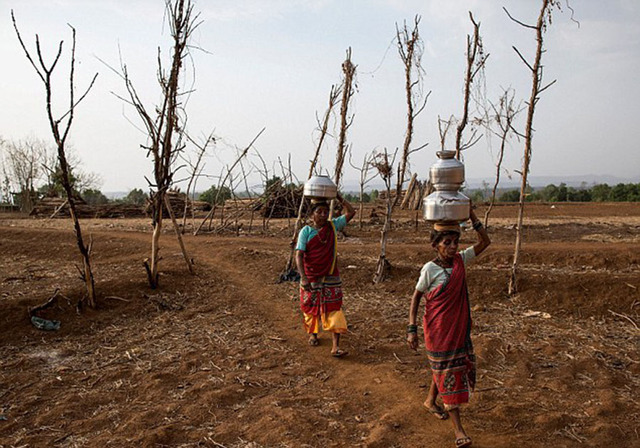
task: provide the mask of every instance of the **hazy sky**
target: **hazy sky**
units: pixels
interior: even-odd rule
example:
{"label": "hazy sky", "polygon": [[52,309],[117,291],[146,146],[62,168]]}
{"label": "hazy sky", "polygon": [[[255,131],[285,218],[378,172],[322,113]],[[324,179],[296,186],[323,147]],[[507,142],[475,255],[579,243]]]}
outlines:
{"label": "hazy sky", "polygon": [[[512,49],[514,45],[532,61],[535,48],[535,33],[510,21],[501,7],[523,22],[534,24],[542,2],[531,0],[369,0],[196,0],[202,23],[195,34],[193,43],[206,51],[194,50],[186,86],[195,88],[187,106],[190,133],[196,137],[214,131],[222,143],[206,162],[205,173],[215,176],[234,159],[234,147],[245,147],[264,126],[266,130],[255,145],[272,173],[279,174],[278,156],[285,161],[291,153],[293,170],[300,180],[306,177],[317,140],[316,116],[325,112],[330,86],[339,82],[346,49],[352,47],[352,60],[357,66],[357,89],[350,111],[355,115],[348,136],[355,163],[360,166],[364,155],[374,149],[402,147],[406,123],[403,68],[394,43],[396,25],[420,15],[420,33],[424,42],[424,90],[432,92],[426,108],[415,124],[414,148],[428,142],[429,146],[412,155],[411,169],[424,179],[439,147],[437,117],[461,116],[466,35],[472,32],[469,10],[480,24],[487,60],[485,87],[488,99],[495,102],[503,88],[513,87],[520,101],[530,98],[531,74]],[[95,72],[100,72],[95,87],[77,110],[70,140],[85,169],[101,175],[103,191],[127,191],[134,187],[147,189],[144,176],[151,177],[151,162],[139,146],[145,142],[136,113],[112,93],[125,94],[123,83],[101,60],[118,68],[121,55],[149,108],[158,98],[156,52],[160,46],[164,57],[169,51],[163,0],[0,0],[0,137],[16,140],[31,135],[52,141],[44,109],[44,88],[18,45],[9,12],[13,9],[23,37],[32,48],[38,32],[46,56],[52,57],[60,40],[71,43],[70,24],[77,29],[76,86],[81,92]],[[571,0],[576,25],[564,0],[562,12],[556,11],[545,38],[544,83],[558,81],[541,96],[534,121],[532,176],[612,175],[640,182],[640,127],[636,122],[640,116],[640,2],[633,0]],[[485,138],[464,154],[468,178],[493,178],[499,141]],[[60,66],[53,100],[60,112],[66,107],[67,66]],[[523,143],[513,140],[503,165],[512,176],[521,166]],[[338,139],[329,139],[322,153],[322,167],[332,173]],[[353,184],[359,173],[346,164],[345,183]],[[197,188],[206,189],[216,180],[202,179]],[[446,146],[455,145],[452,136]]]}

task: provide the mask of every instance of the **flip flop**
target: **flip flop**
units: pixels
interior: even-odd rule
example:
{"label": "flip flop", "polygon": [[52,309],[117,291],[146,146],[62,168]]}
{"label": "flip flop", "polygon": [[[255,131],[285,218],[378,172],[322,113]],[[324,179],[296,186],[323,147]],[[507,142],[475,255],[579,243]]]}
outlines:
{"label": "flip flop", "polygon": [[427,404],[423,404],[424,408],[438,419],[440,420],[444,420],[448,419],[449,416],[447,412],[439,407],[431,408],[426,405]]}
{"label": "flip flop", "polygon": [[472,441],[470,437],[463,437],[455,440],[455,444],[457,448],[460,448],[469,447],[472,445]]}
{"label": "flip flop", "polygon": [[347,355],[348,353],[349,352],[339,349],[335,352],[332,352],[331,354],[332,356],[337,358],[341,358]]}
{"label": "flip flop", "polygon": [[318,338],[310,337],[308,341],[308,342],[310,346],[318,346],[319,344],[319,340]]}

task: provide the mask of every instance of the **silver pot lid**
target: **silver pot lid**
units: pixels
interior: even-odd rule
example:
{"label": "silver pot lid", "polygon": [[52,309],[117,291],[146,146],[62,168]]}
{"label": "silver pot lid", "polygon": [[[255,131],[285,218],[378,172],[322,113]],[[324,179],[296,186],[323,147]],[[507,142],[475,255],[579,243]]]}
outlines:
{"label": "silver pot lid", "polygon": [[328,175],[315,175],[309,178],[305,184],[305,186],[312,187],[322,187],[337,188],[335,184]]}

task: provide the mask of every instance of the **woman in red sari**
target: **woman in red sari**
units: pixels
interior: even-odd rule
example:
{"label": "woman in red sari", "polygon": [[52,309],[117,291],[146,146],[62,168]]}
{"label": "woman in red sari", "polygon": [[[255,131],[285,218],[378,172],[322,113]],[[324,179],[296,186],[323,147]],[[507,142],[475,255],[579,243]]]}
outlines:
{"label": "woman in red sari", "polygon": [[[454,429],[456,448],[471,446],[472,441],[463,428],[460,418],[459,405],[469,401],[469,396],[475,385],[475,358],[470,336],[472,323],[466,280],[465,265],[486,249],[490,243],[489,236],[472,209],[469,217],[478,236],[478,243],[458,253],[460,230],[459,224],[449,225],[435,224],[431,239],[431,243],[436,253],[436,258],[424,265],[411,301],[407,339],[409,347],[414,350],[418,348],[417,323],[418,308],[422,296],[426,294],[425,313],[423,319],[423,326],[426,350],[433,376],[429,392],[424,407],[438,418],[443,420],[451,416]],[[442,399],[444,409],[435,402],[439,395]]]}
{"label": "woman in red sari", "polygon": [[301,229],[298,236],[296,250],[296,260],[298,271],[301,277],[300,282],[300,295],[301,309],[303,313],[305,330],[310,335],[309,344],[313,346],[319,345],[318,333],[320,328],[332,333],[332,356],[339,358],[345,356],[347,352],[339,348],[340,335],[347,332],[347,326],[346,319],[342,310],[342,285],[338,266],[337,253],[337,231],[342,230],[355,214],[355,210],[349,202],[345,200],[338,194],[337,198],[346,213],[329,221],[329,204],[325,201],[312,201],[312,224]]}

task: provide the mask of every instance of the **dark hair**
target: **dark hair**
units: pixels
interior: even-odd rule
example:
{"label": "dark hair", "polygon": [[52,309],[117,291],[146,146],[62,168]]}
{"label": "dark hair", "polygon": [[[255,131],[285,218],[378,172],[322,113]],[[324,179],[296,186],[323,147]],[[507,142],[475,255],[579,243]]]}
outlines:
{"label": "dark hair", "polygon": [[431,233],[430,237],[430,241],[432,246],[436,246],[444,237],[451,235],[455,235],[460,236],[460,232],[459,232],[452,230],[445,230],[441,231],[433,230]]}
{"label": "dark hair", "polygon": [[318,201],[316,202],[312,202],[311,205],[311,209],[310,209],[312,213],[319,207],[322,206],[329,208],[329,203],[326,201]]}

